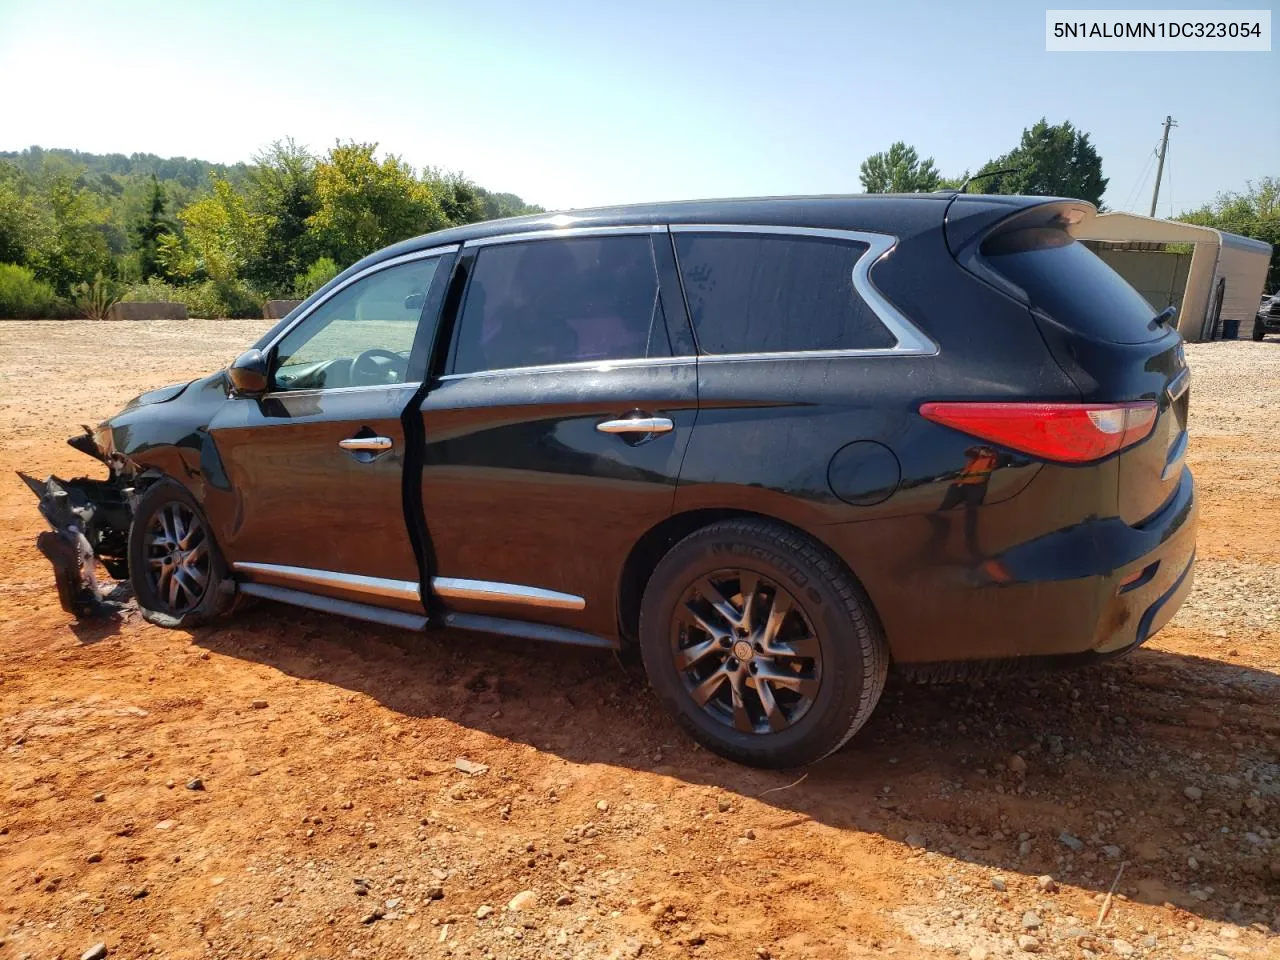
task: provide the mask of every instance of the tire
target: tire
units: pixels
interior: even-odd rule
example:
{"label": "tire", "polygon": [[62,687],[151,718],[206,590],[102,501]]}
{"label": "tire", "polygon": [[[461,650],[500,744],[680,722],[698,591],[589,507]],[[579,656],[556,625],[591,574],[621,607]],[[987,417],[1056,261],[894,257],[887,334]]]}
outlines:
{"label": "tire", "polygon": [[[135,509],[129,537],[128,556],[131,583],[142,615],[149,622],[167,628],[187,628],[208,623],[229,609],[233,595],[225,563],[213,538],[207,519],[190,493],[177,482],[165,479],[153,484],[141,497]],[[201,533],[197,536],[189,522],[178,529],[174,523],[174,517],[193,518]],[[171,563],[168,579],[152,562]],[[179,582],[176,604],[172,585],[175,580]],[[182,559],[173,564],[174,549]],[[164,538],[171,548],[156,542]]]}
{"label": "tire", "polygon": [[649,680],[662,703],[688,733],[711,751],[736,762],[763,768],[796,767],[816,761],[838,750],[866,723],[883,691],[889,660],[884,634],[864,590],[834,554],[797,531],[770,521],[745,519],[716,522],[679,541],[660,561],[646,587],[641,603],[640,646]]}
{"label": "tire", "polygon": [[1261,321],[1255,321],[1252,332],[1252,337],[1253,341],[1258,342],[1264,340],[1266,333],[1266,327]]}

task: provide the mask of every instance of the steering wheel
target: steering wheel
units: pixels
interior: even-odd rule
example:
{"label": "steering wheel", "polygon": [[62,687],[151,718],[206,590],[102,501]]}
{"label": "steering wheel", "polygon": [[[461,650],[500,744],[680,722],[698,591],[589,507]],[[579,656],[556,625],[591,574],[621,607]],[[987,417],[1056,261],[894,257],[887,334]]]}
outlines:
{"label": "steering wheel", "polygon": [[407,358],[389,349],[371,348],[357,355],[351,365],[351,379],[354,385],[393,383],[400,382],[403,378],[404,369],[407,365]]}

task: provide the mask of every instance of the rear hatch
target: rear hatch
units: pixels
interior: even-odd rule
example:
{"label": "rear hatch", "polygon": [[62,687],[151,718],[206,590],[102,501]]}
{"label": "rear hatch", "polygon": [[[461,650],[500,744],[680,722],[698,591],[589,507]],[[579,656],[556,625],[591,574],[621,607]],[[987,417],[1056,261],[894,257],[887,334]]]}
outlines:
{"label": "rear hatch", "polygon": [[1080,390],[1085,402],[1155,401],[1157,408],[1156,422],[1147,438],[1117,455],[1118,512],[1129,524],[1141,523],[1169,500],[1178,484],[1186,451],[1190,377],[1175,319],[1158,317],[1158,311],[1108,265],[1071,235],[1093,215],[1093,208],[1077,201],[1042,201],[1005,216],[977,231],[970,230],[967,242],[953,251],[963,265],[1025,304],[1056,359]]}

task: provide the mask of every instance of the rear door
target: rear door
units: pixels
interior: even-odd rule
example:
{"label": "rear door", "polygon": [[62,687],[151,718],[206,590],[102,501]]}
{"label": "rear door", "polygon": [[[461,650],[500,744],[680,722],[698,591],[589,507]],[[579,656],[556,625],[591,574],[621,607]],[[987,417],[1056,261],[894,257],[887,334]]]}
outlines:
{"label": "rear door", "polygon": [[236,500],[233,515],[222,519],[220,542],[237,575],[242,579],[422,614],[419,566],[406,521],[403,483],[408,443],[401,416],[418,392],[455,248],[413,254],[373,266],[334,291],[269,346],[272,386],[262,398],[229,398],[209,426]]}
{"label": "rear door", "polygon": [[455,281],[461,291],[445,373],[431,387],[421,406],[425,448],[421,487],[435,596],[449,611],[539,621],[610,637],[617,631],[615,603],[622,565],[640,536],[671,514],[676,482],[697,409],[696,369],[666,228],[645,226],[491,238],[465,246]]}

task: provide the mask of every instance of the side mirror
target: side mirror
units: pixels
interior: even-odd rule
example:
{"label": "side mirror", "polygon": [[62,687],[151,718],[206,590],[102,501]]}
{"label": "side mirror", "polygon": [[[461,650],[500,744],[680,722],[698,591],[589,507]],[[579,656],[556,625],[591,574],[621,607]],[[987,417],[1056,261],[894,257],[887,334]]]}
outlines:
{"label": "side mirror", "polygon": [[235,392],[242,396],[258,396],[267,392],[269,381],[269,372],[266,358],[260,350],[252,349],[242,354],[229,366],[227,373]]}
{"label": "side mirror", "polygon": [[406,311],[413,310],[421,310],[426,301],[426,296],[422,293],[414,293],[405,297],[403,304]]}

